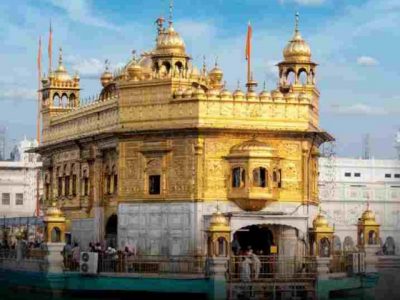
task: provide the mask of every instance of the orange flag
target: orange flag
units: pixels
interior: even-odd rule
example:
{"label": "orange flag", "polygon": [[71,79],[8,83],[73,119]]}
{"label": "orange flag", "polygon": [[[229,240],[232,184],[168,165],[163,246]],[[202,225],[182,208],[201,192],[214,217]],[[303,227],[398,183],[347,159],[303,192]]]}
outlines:
{"label": "orange flag", "polygon": [[41,79],[41,67],[42,69],[41,62],[42,50],[41,41],[41,37],[39,37],[38,55],[37,58],[38,74],[39,80]]}
{"label": "orange flag", "polygon": [[250,23],[249,21],[248,25],[246,41],[246,45],[245,56],[246,60],[250,60],[251,50],[251,46],[252,32],[252,28]]}

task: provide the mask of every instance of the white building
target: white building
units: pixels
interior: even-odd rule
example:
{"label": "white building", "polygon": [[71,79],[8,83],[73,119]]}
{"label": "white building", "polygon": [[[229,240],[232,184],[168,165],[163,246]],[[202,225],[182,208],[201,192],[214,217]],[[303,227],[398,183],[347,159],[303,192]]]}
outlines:
{"label": "white building", "polygon": [[377,221],[381,226],[381,240],[383,245],[393,238],[394,240],[396,253],[400,254],[400,160],[388,160],[341,158],[331,157],[333,158],[320,158],[319,163],[320,168],[319,185],[322,210],[327,214],[330,222],[335,224],[335,233],[337,237],[335,243],[336,249],[339,249],[339,240],[342,250],[351,246],[351,244],[356,244],[356,226],[358,219],[369,203],[371,209],[375,212]]}
{"label": "white building", "polygon": [[19,217],[34,216],[37,206],[37,189],[39,185],[39,195],[41,195],[41,183],[37,181],[42,165],[37,154],[31,153],[26,153],[25,151],[38,145],[36,140],[27,140],[26,138],[11,152],[11,158],[14,160],[6,161],[0,161],[0,217]]}

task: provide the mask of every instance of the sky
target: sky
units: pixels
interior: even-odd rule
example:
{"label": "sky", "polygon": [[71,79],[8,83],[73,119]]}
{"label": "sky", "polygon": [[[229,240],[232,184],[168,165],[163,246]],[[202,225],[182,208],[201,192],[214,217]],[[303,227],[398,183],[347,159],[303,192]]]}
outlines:
{"label": "sky", "polygon": [[[300,29],[303,37],[311,46],[313,60],[319,64],[317,71],[317,84],[321,94],[320,103],[320,126],[336,138],[336,152],[338,156],[361,157],[364,137],[369,134],[371,153],[375,158],[395,158],[394,137],[400,126],[400,89],[400,61],[399,57],[400,35],[400,0],[175,0],[173,13],[174,27],[181,35],[195,64],[200,67],[205,55],[208,68],[212,68],[217,57],[229,89],[236,89],[238,79],[243,83],[246,76],[246,62],[244,56],[247,22],[251,22],[253,30],[252,60],[254,76],[261,90],[264,80],[268,89],[276,88],[278,71],[274,64],[282,60],[282,51],[293,34],[295,12],[300,13]],[[42,36],[43,70],[48,69],[47,46],[49,24],[51,19],[53,30],[53,66],[57,64],[58,47],[63,47],[65,65],[71,74],[78,72],[81,78],[82,96],[86,97],[100,93],[99,77],[104,68],[104,60],[109,59],[112,69],[123,65],[132,57],[132,50],[144,51],[153,49],[156,34],[155,19],[161,15],[168,17],[169,0],[91,0],[21,0],[16,2],[0,0],[0,126],[6,127],[8,148],[25,136],[34,137],[37,106],[37,64],[38,38]]]}

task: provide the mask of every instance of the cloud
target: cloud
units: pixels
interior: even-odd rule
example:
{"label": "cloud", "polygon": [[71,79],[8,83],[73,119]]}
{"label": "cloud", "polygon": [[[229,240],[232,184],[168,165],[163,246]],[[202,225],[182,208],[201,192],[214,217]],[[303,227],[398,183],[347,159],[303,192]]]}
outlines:
{"label": "cloud", "polygon": [[336,114],[347,115],[385,115],[389,113],[382,107],[375,107],[371,106],[361,103],[356,103],[356,104],[345,106],[334,104],[331,107],[331,112]]}
{"label": "cloud", "polygon": [[379,64],[379,63],[375,58],[368,56],[361,56],[357,58],[357,63],[358,65],[367,66],[375,66]]}
{"label": "cloud", "polygon": [[325,0],[279,0],[280,3],[283,4],[286,2],[293,2],[300,5],[309,6],[315,6],[323,4],[327,1]]}
{"label": "cloud", "polygon": [[106,21],[99,17],[95,16],[95,13],[92,12],[89,1],[81,0],[73,0],[75,1],[67,0],[49,0],[51,4],[58,8],[63,10],[68,16],[71,20],[82,23],[87,25],[115,30],[120,30],[117,26]]}
{"label": "cloud", "polygon": [[37,99],[37,92],[36,90],[27,88],[23,86],[11,85],[6,85],[1,87],[0,92],[0,101],[36,101]]}
{"label": "cloud", "polygon": [[[71,68],[72,73],[77,72],[81,78],[90,79],[99,79],[101,74],[105,69],[105,63],[99,59],[95,58],[83,58],[77,55],[69,55],[64,58],[64,62],[70,65],[70,70]],[[126,65],[120,61],[119,63],[110,65],[110,71],[120,68]]]}

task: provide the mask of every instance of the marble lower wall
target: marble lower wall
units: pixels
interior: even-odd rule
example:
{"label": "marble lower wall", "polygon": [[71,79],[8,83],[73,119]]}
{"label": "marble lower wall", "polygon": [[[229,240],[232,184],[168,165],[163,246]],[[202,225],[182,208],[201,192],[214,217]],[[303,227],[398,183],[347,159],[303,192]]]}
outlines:
{"label": "marble lower wall", "polygon": [[[118,209],[118,248],[123,249],[126,245],[133,246],[141,255],[205,255],[207,247],[206,231],[208,227],[211,215],[216,211],[217,201],[210,202],[148,203],[120,203]],[[294,204],[283,204],[271,206],[260,212],[251,213],[240,210],[234,203],[225,202],[219,205],[219,209],[224,213],[229,213],[232,232],[232,236],[235,231],[246,226],[264,224],[282,228],[279,232],[284,232],[286,241],[282,248],[282,254],[290,256],[305,252],[301,248],[307,235],[307,231],[309,220],[307,207]],[[292,247],[293,243],[298,245],[297,239],[301,242],[299,247]],[[316,213],[312,210],[311,215]],[[281,215],[276,214],[281,211]]]}
{"label": "marble lower wall", "polygon": [[73,243],[77,242],[82,250],[83,250],[87,249],[90,242],[97,242],[96,237],[96,231],[97,233],[95,220],[92,218],[88,218],[86,219],[73,219],[71,222],[71,239],[72,243]]}

